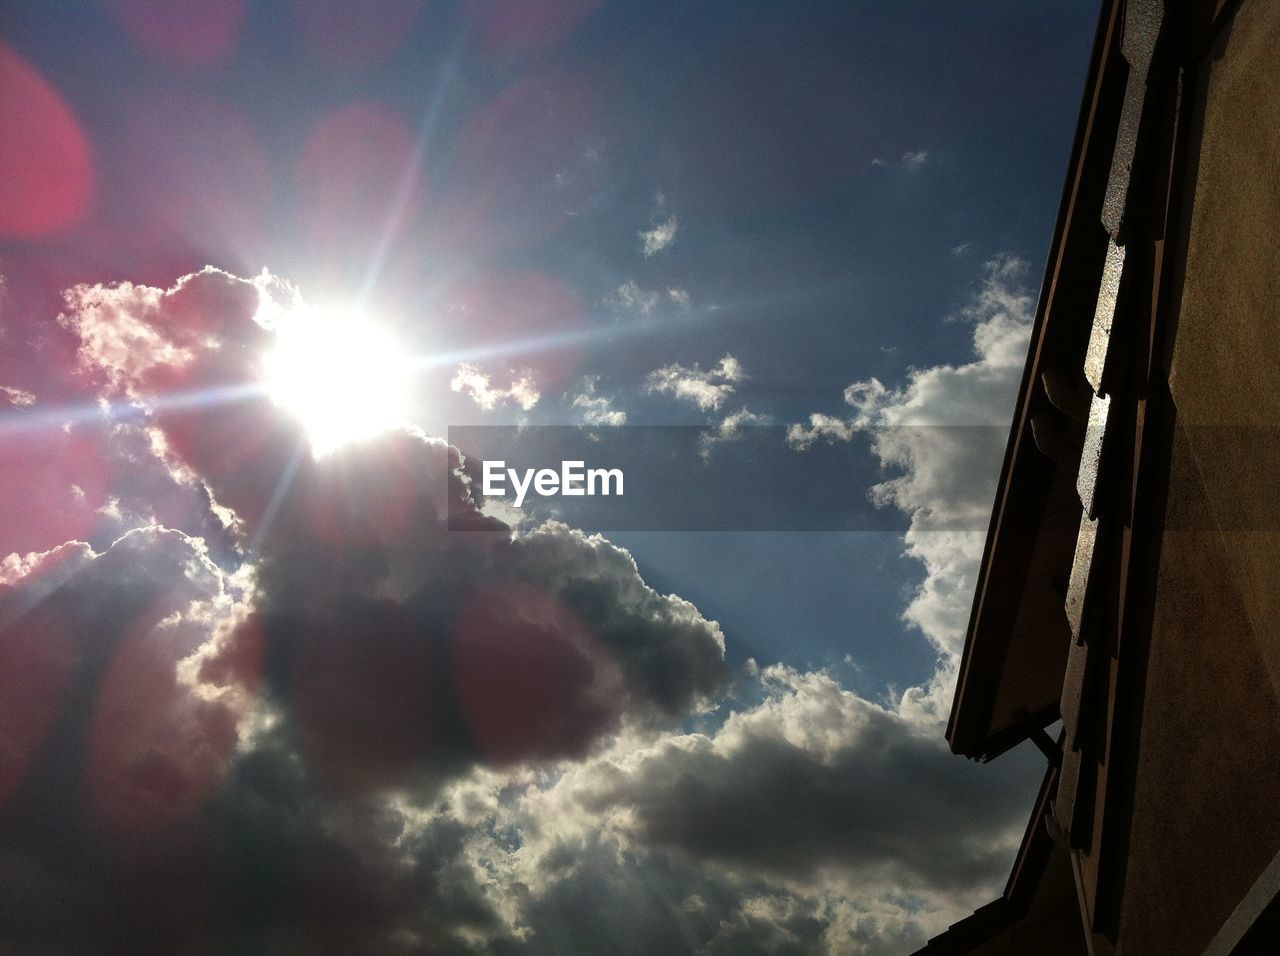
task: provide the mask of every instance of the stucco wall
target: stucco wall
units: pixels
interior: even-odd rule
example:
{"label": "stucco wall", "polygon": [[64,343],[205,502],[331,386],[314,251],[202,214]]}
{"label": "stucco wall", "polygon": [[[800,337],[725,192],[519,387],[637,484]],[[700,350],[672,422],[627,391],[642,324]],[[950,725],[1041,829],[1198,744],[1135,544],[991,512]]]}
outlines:
{"label": "stucco wall", "polygon": [[1127,953],[1199,953],[1272,857],[1280,850],[1280,716],[1275,689],[1280,686],[1280,509],[1280,128],[1280,4],[1246,0],[1211,66],[1190,224],[1185,279],[1170,382],[1178,417],[1152,633],[1129,858],[1121,913],[1120,950]]}

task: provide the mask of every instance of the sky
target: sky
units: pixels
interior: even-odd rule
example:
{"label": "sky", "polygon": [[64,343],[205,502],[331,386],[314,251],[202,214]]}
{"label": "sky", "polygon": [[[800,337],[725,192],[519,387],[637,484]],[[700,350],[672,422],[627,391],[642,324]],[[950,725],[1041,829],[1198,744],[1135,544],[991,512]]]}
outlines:
{"label": "sky", "polygon": [[[1099,12],[1091,2],[433,2],[70,1],[0,7],[0,950],[264,952],[908,952],[1001,891],[1044,763],[1024,746],[983,768],[948,754],[943,737],[978,564]],[[478,466],[490,446],[554,451],[565,437],[627,464],[626,499],[505,501],[482,493]]]}

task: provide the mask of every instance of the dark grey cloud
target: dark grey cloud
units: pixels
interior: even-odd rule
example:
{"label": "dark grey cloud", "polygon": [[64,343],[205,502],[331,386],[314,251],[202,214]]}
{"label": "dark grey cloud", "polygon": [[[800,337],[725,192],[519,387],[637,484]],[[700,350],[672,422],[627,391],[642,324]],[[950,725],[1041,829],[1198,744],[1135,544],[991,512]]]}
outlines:
{"label": "dark grey cloud", "polygon": [[[426,811],[405,811],[408,832],[428,832],[445,819],[466,824],[467,856],[509,938],[530,934],[526,944],[535,952],[613,938],[656,941],[672,952],[755,950],[767,951],[902,952],[997,893],[1022,831],[1028,796],[1013,789],[992,798],[990,770],[959,762],[944,749],[934,728],[845,690],[829,675],[772,666],[757,675],[764,700],[736,711],[715,732],[626,734],[605,751],[564,765],[554,777],[522,780],[481,775],[455,781]],[[664,913],[665,928],[650,928],[646,922],[655,909]],[[564,926],[565,907],[575,914]]]}
{"label": "dark grey cloud", "polygon": [[948,891],[1000,879],[1007,864],[1007,841],[991,840],[984,853],[959,845],[976,831],[998,835],[1025,801],[1017,793],[986,801],[986,776],[952,757],[931,731],[843,689],[829,676],[774,668],[764,674],[774,695],[761,706],[733,716],[710,738],[672,738],[642,752],[623,775],[609,772],[582,787],[579,804],[596,814],[625,807],[634,820],[630,835],[639,844],[671,847],[743,871],[809,878],[827,866],[874,874],[905,890]]}
{"label": "dark grey cloud", "polygon": [[[294,293],[268,276],[252,282],[207,269],[167,291],[127,285],[75,289],[64,322],[80,336],[82,360],[104,395],[138,401],[147,414],[113,434],[117,484],[138,477],[113,522],[154,522],[100,548],[77,542],[0,565],[0,674],[9,692],[0,697],[0,945],[55,951],[98,945],[131,949],[359,952],[529,952],[899,952],[994,892],[1019,833],[1019,800],[999,799],[940,745],[934,706],[868,702],[823,672],[748,668],[732,700],[721,629],[685,600],[649,589],[626,550],[556,522],[518,533],[485,512],[457,449],[407,427],[345,446],[317,459],[304,449],[301,428],[253,393],[221,406],[153,404],[153,396],[178,390],[215,392],[253,379],[274,308],[287,308]],[[947,688],[946,672],[918,694],[934,704]]]}
{"label": "dark grey cloud", "polygon": [[[629,556],[606,541],[554,524],[513,536],[502,522],[481,514],[457,450],[408,428],[347,445],[317,460],[303,448],[301,430],[260,395],[250,394],[229,405],[155,406],[149,421],[169,469],[192,475],[230,518],[254,570],[254,629],[244,639],[266,642],[263,689],[272,705],[298,724],[301,745],[337,785],[363,794],[421,778],[423,765],[455,769],[477,759],[511,763],[581,754],[625,722],[670,723],[711,704],[726,677],[720,629],[679,598],[657,594],[644,584]],[[274,311],[296,303],[296,293],[266,275],[252,282],[207,269],[164,291],[132,286],[80,288],[71,293],[65,322],[80,334],[85,365],[98,370],[107,390],[147,404],[153,395],[176,387],[216,394],[256,378],[258,356],[268,344]],[[448,520],[488,531],[492,534],[446,532]]]}

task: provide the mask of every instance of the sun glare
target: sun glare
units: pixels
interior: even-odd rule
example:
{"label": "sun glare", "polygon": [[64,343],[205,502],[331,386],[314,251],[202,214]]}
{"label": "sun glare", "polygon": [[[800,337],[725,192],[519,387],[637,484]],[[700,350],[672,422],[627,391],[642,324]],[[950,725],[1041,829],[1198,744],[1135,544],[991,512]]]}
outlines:
{"label": "sun glare", "polygon": [[278,406],[301,421],[315,454],[323,454],[351,441],[364,438],[403,422],[407,409],[409,366],[404,352],[385,329],[360,316],[330,315],[307,312],[287,317],[276,330],[276,345],[263,359],[269,394]]}

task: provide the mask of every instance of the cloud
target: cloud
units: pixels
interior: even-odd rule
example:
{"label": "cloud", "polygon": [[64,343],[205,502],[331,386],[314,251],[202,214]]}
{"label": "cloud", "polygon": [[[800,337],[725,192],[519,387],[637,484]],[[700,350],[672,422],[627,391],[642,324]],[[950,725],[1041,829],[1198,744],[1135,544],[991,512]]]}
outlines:
{"label": "cloud", "polygon": [[917,170],[923,166],[928,159],[928,151],[921,149],[916,151],[907,151],[902,155],[901,160],[904,167],[910,170]]}
{"label": "cloud", "polygon": [[[715,733],[662,737],[649,746],[588,762],[556,785],[570,797],[568,803],[600,814],[604,809],[627,844],[678,849],[698,859],[709,859],[732,871],[804,880],[832,869],[915,893],[925,888],[944,891],[1001,879],[1007,852],[1022,834],[1016,825],[982,855],[939,853],[949,841],[961,840],[975,812],[975,793],[964,792],[982,783],[963,763],[950,758],[939,738],[897,714],[844,689],[829,675],[774,665],[760,672],[765,700],[757,706],[731,715]],[[1020,801],[1016,796],[980,810],[982,830],[1003,830]],[[941,778],[937,787],[919,787],[924,778]],[[884,793],[899,794],[897,801],[883,803]]]}
{"label": "cloud", "polygon": [[[903,952],[997,891],[1026,810],[977,769],[946,754],[931,706],[949,671],[892,703],[876,704],[844,688],[830,673],[757,666],[731,682],[722,630],[686,600],[651,589],[624,548],[557,523],[517,531],[488,513],[472,487],[464,452],[412,429],[390,431],[315,457],[299,453],[302,431],[263,396],[172,406],[159,399],[176,389],[208,395],[254,378],[258,354],[272,343],[273,310],[290,307],[294,294],[272,277],[245,280],[209,269],[166,288],[78,286],[62,321],[81,338],[80,359],[103,399],[133,398],[143,421],[111,432],[115,485],[115,522],[146,521],[103,548],[77,541],[0,562],[0,681],[0,798],[0,949],[149,945],[170,949],[561,952],[574,950]],[[847,391],[857,429],[981,405],[1012,361],[1025,309],[1013,263],[996,263],[971,309],[977,357],[969,364],[916,371],[901,390],[860,382]],[[944,462],[912,446],[876,445],[880,458],[903,472],[881,485],[882,500],[917,517],[954,507],[928,498],[952,490],[931,474]],[[746,375],[731,354],[709,370],[672,365],[651,374],[648,387],[717,411]],[[169,490],[164,528],[143,507],[151,487]],[[730,437],[758,417],[740,408],[716,427]],[[591,378],[574,406],[608,415]]]}
{"label": "cloud", "polygon": [[15,387],[5,386],[0,386],[0,391],[11,405],[18,407],[28,407],[35,404],[36,400],[35,394],[29,391]]}
{"label": "cloud", "polygon": [[912,517],[906,552],[925,565],[927,577],[905,614],[950,659],[958,657],[968,616],[986,526],[990,513],[1012,405],[1024,365],[1035,301],[1025,283],[1027,265],[1012,256],[997,256],[986,263],[982,286],[956,317],[972,323],[974,359],[966,363],[912,370],[904,387],[890,390],[875,378],[850,385],[843,396],[855,413],[848,420],[813,414],[808,425],[792,425],[787,436],[794,447],[804,449],[816,442],[847,441],[862,430],[872,435],[872,448],[883,466],[899,473],[870,489],[876,503],[896,507]]}
{"label": "cloud", "polygon": [[634,280],[627,280],[606,298],[606,302],[616,310],[635,313],[645,316],[651,315],[661,300],[660,294],[655,291],[642,289]]}
{"label": "cloud", "polygon": [[646,317],[651,316],[663,302],[664,298],[680,310],[688,310],[691,305],[691,297],[688,291],[681,287],[669,287],[663,292],[656,290],[643,288],[634,280],[626,280],[604,299],[605,304],[616,311],[636,314]]}
{"label": "cloud", "polygon": [[880,157],[873,157],[870,164],[874,167],[885,167],[891,165],[898,165],[907,170],[913,172],[919,170],[927,162],[929,154],[926,149],[910,150],[903,153],[897,164],[892,163]]}
{"label": "cloud", "polygon": [[695,363],[691,368],[676,364],[668,365],[650,372],[646,379],[647,391],[671,395],[676,398],[691,401],[703,410],[718,410],[727,398],[734,393],[736,385],[746,378],[742,365],[733,355],[726,353],[715,367],[704,371]]}
{"label": "cloud", "polygon": [[[272,647],[292,649],[289,683],[263,682],[268,694],[312,726],[313,755],[344,786],[378,785],[412,771],[424,754],[401,748],[421,735],[388,733],[386,721],[421,725],[418,701],[427,699],[414,677],[438,667],[471,668],[478,652],[520,662],[516,670],[481,666],[455,690],[450,721],[470,726],[470,759],[533,759],[581,751],[619,722],[660,723],[709,706],[724,677],[723,636],[689,604],[645,587],[629,554],[603,540],[554,524],[517,535],[479,509],[459,450],[411,429],[394,430],[335,450],[320,460],[298,453],[300,428],[262,398],[219,407],[154,408],[153,421],[162,438],[153,450],[192,474],[213,501],[232,512],[242,549],[251,547],[256,617]],[[259,348],[270,344],[257,286],[208,270],[166,291],[118,287],[83,290],[94,311],[67,319],[96,343],[93,322],[109,313],[111,325],[144,326],[154,362],[110,348],[86,350],[81,359],[100,362],[107,394],[123,390],[151,403],[153,383],[170,381],[164,358],[175,357],[184,380],[215,387],[253,377],[255,354],[225,348],[225,341],[256,340]],[[376,667],[347,657],[352,634],[360,634],[385,662]],[[427,636],[455,651],[435,663],[421,656]],[[472,705],[499,691],[513,710]],[[331,723],[329,709],[346,700],[344,717]],[[448,533],[459,524],[495,534]],[[528,640],[544,656],[520,657]],[[488,382],[467,381],[481,397]],[[204,326],[199,337],[190,332],[193,320]],[[174,339],[188,350],[178,359]]]}
{"label": "cloud", "polygon": [[699,439],[699,453],[704,460],[708,458],[714,445],[737,440],[742,437],[743,428],[769,424],[770,416],[753,413],[744,407],[728,415],[718,423],[712,431],[703,434]]}
{"label": "cloud", "polygon": [[[138,831],[190,814],[228,771],[237,735],[236,724],[248,712],[250,673],[235,687],[201,665],[216,657],[245,619],[249,605],[244,581],[238,581],[212,562],[202,541],[165,528],[142,528],[126,534],[100,554],[83,542],[70,542],[48,552],[5,558],[0,586],[0,654],[4,655],[2,704],[5,745],[0,751],[0,807],[16,793],[46,740],[70,719],[80,728],[87,751],[80,755],[90,817],[98,828]],[[99,688],[90,708],[74,694],[89,679]],[[252,638],[239,636],[247,651]]]}
{"label": "cloud", "polygon": [[[101,553],[81,541],[0,561],[0,673],[7,686],[0,698],[0,910],[18,915],[0,931],[0,945],[68,948],[147,941],[170,948],[226,946],[420,951],[425,944],[456,948],[499,922],[458,855],[466,833],[448,825],[415,842],[410,867],[389,817],[391,794],[412,793],[422,800],[468,773],[515,774],[554,761],[583,759],[620,733],[659,733],[715,706],[727,684],[723,634],[690,603],[647,587],[629,554],[604,539],[552,523],[520,533],[482,512],[458,449],[406,428],[338,448],[320,459],[299,454],[302,431],[261,395],[226,403],[161,401],[176,386],[210,394],[253,378],[261,350],[271,344],[270,286],[206,269],[166,290],[125,285],[77,287],[62,321],[81,337],[80,359],[104,400],[129,395],[144,411],[148,425],[114,433],[129,449],[119,464],[187,476],[204,490],[205,521],[215,506],[227,514],[237,543],[216,560],[201,538],[154,525],[129,531]],[[82,830],[86,812],[113,836],[109,853]]]}
{"label": "cloud", "polygon": [[[1023,800],[1005,793],[990,800],[984,770],[956,760],[932,731],[844,689],[829,675],[773,665],[758,674],[761,703],[730,715],[715,732],[620,737],[611,748],[546,778],[506,779],[483,773],[456,782],[430,808],[401,808],[410,843],[454,822],[462,829],[466,870],[501,920],[502,934],[530,939],[536,950],[564,948],[551,912],[557,904],[600,896],[600,906],[574,906],[577,940],[642,939],[651,946],[671,932],[680,951],[757,951],[785,943],[798,951],[897,953],[923,942],[928,934],[996,894],[1022,830]],[[511,843],[502,835],[519,832],[525,838]]]}
{"label": "cloud", "polygon": [[679,218],[673,214],[661,223],[647,230],[642,230],[638,234],[642,241],[643,255],[648,258],[668,247],[674,242],[679,228]]}
{"label": "cloud", "polygon": [[582,382],[582,390],[572,398],[572,408],[580,409],[584,423],[595,426],[621,426],[627,422],[627,412],[613,408],[613,398],[597,394],[598,376],[589,376]]}
{"label": "cloud", "polygon": [[469,395],[478,406],[487,411],[501,404],[515,404],[526,411],[535,407],[541,396],[531,376],[527,373],[514,378],[506,389],[492,387],[490,376],[471,363],[461,363],[450,382],[450,390]]}
{"label": "cloud", "polygon": [[851,441],[858,430],[856,423],[821,413],[814,413],[809,416],[809,425],[792,424],[787,428],[787,441],[792,447],[802,451],[807,449],[817,442],[832,444]]}
{"label": "cloud", "polygon": [[[167,337],[155,328],[148,318],[157,313],[163,292],[157,289],[124,283],[114,287],[80,285],[71,289],[64,296],[68,310],[59,320],[80,338],[79,354],[84,367],[105,372],[112,385],[127,386],[158,367],[180,367],[190,360],[192,353],[182,341],[186,335]],[[175,295],[183,289],[181,284],[175,288]]]}

